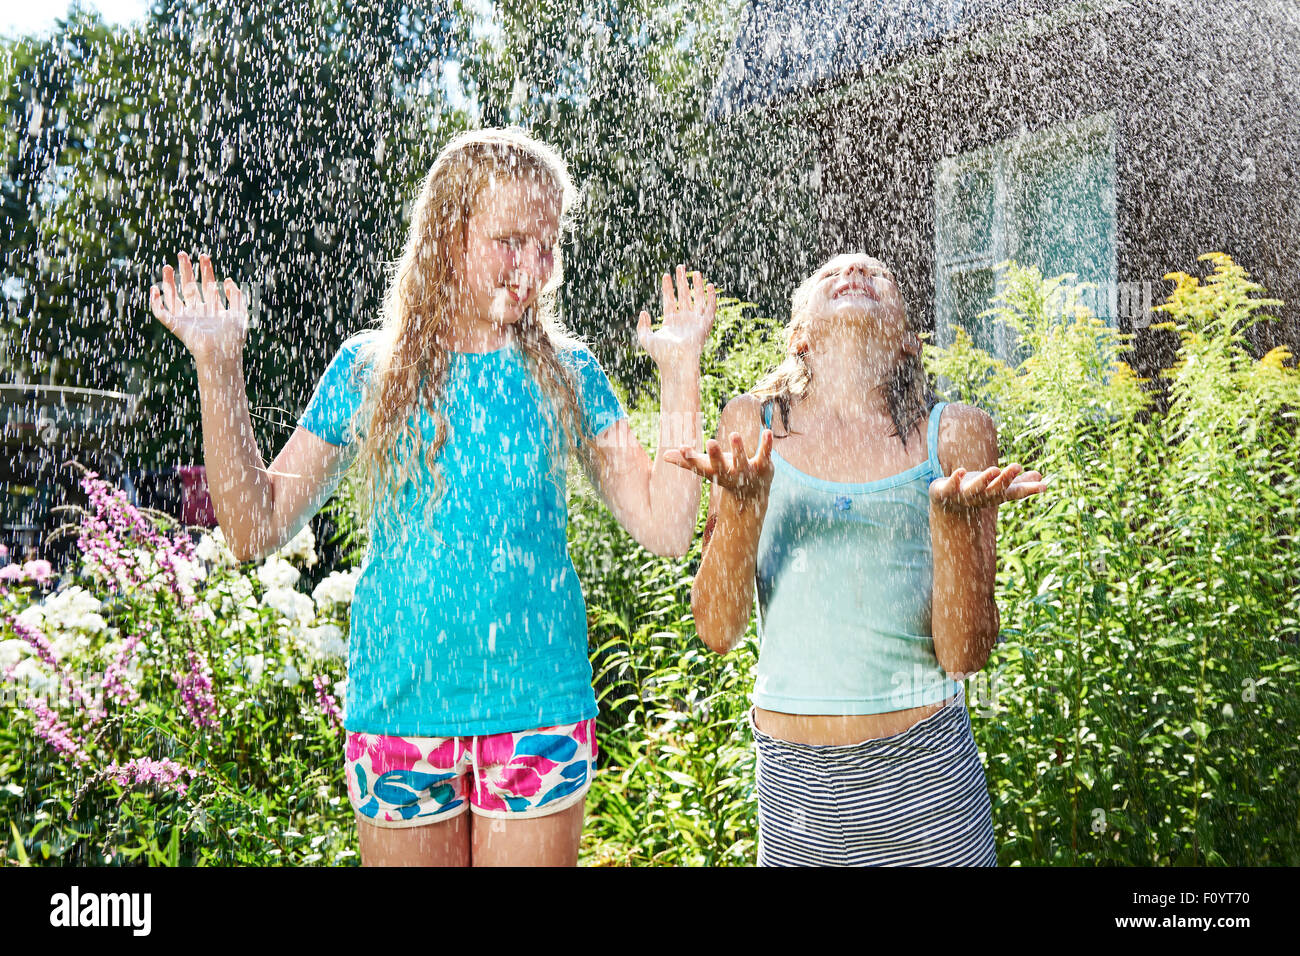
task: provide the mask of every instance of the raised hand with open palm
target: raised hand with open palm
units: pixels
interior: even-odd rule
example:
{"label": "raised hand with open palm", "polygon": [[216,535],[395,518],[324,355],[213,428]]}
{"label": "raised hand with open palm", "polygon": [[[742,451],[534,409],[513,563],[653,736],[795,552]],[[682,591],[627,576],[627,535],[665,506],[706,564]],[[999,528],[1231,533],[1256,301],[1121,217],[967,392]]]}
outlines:
{"label": "raised hand with open palm", "polygon": [[163,282],[150,288],[150,305],[153,315],[182,341],[198,362],[235,358],[242,354],[248,326],[248,315],[245,297],[235,281],[229,277],[223,281],[224,303],[220,294],[210,258],[205,253],[199,256],[201,282],[196,279],[189,255],[182,251],[178,256],[180,275],[180,287],[178,292],[175,272],[170,265],[163,267]]}
{"label": "raised hand with open palm", "polygon": [[676,272],[676,293],[671,278],[666,272],[662,278],[663,324],[654,331],[648,311],[641,311],[637,328],[638,340],[663,372],[679,367],[697,369],[701,353],[710,333],[716,313],[716,291],[711,284],[705,284],[699,271],[691,273],[689,282],[685,265],[678,265]]}

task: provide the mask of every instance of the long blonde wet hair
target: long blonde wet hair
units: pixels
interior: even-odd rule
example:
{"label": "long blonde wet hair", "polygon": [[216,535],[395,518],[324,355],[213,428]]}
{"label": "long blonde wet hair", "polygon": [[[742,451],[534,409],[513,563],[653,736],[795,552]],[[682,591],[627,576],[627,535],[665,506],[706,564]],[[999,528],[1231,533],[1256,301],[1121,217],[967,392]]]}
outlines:
{"label": "long blonde wet hair", "polygon": [[[561,223],[565,223],[578,196],[561,156],[517,127],[463,132],[445,145],[426,175],[414,204],[404,251],[392,268],[377,334],[359,347],[355,369],[370,369],[356,421],[359,446],[354,465],[365,523],[378,514],[390,530],[408,485],[418,497],[424,485],[425,469],[435,484],[422,517],[427,523],[433,505],[446,488],[436,460],[447,439],[447,418],[438,408],[450,365],[449,354],[437,341],[453,322],[456,249],[466,249],[468,222],[485,191],[502,182],[523,181],[555,192],[561,199]],[[577,347],[581,341],[563,326],[556,315],[556,293],[564,278],[557,245],[554,269],[538,300],[514,325],[514,338],[544,399],[539,409],[548,426],[552,442],[552,463],[561,460],[556,451],[577,448],[584,427],[577,411],[576,385],[556,350]],[[426,443],[413,410],[425,410],[435,423],[434,437]],[[416,466],[420,455],[426,468]]]}
{"label": "long blonde wet hair", "polygon": [[[764,403],[773,402],[780,414],[783,427],[788,435],[790,409],[809,395],[813,384],[813,373],[803,350],[797,346],[811,318],[810,306],[823,264],[794,290],[791,300],[791,319],[785,330],[785,357],[750,392]],[[908,320],[909,343],[900,353],[896,364],[879,390],[887,405],[894,428],[890,437],[899,437],[905,450],[907,441],[918,421],[927,416],[936,399],[922,361],[921,343]]]}

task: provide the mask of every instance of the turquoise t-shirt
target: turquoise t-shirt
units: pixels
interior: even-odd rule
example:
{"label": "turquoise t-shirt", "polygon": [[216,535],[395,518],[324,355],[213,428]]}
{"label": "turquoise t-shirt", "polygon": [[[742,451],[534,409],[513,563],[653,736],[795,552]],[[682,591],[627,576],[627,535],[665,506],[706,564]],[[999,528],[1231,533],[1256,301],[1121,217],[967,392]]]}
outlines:
{"label": "turquoise t-shirt", "polygon": [[[556,462],[549,449],[552,418],[541,411],[542,393],[514,342],[487,354],[453,352],[441,410],[447,418],[448,438],[437,459],[446,491],[425,525],[421,517],[433,484],[426,470],[419,499],[408,483],[400,509],[406,533],[387,531],[375,518],[352,605],[345,729],[372,734],[420,736],[485,735],[575,722],[597,715],[588,653],[585,603],[566,545],[567,505],[563,477],[567,456]],[[324,374],[298,424],[334,445],[352,444],[352,418],[361,401],[366,369],[352,376],[358,346],[375,332],[363,332],[346,340]],[[593,436],[627,416],[602,369],[589,349],[561,349],[558,357],[575,374],[581,410]],[[434,420],[421,409],[420,426],[425,442],[433,439]]]}

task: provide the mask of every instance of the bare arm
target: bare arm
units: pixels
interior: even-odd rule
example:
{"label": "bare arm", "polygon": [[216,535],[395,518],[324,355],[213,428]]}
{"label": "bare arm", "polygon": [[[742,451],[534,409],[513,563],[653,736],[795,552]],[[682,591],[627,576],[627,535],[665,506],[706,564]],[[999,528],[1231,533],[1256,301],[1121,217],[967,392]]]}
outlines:
{"label": "bare arm", "polygon": [[607,429],[598,437],[592,469],[594,485],[613,514],[638,543],[654,554],[681,556],[690,550],[698,513],[702,479],[665,461],[665,452],[686,445],[697,447],[701,441],[701,418],[699,410],[699,366],[663,379],[658,449],[653,463],[624,418]]}
{"label": "bare arm", "polygon": [[678,266],[676,294],[669,274],[662,277],[664,326],[652,333],[649,313],[642,311],[638,325],[639,342],[657,363],[661,377],[661,402],[658,449],[653,463],[625,420],[616,423],[601,434],[587,467],[594,486],[615,517],[642,546],[659,555],[684,555],[689,551],[698,514],[701,485],[699,476],[665,461],[667,451],[685,446],[698,447],[702,437],[700,407],[700,354],[713,324],[716,308],[716,292],[695,272],[689,284],[685,266]]}
{"label": "bare arm", "polygon": [[351,459],[351,449],[328,442],[298,426],[268,469],[265,465],[255,441],[240,358],[231,363],[200,363],[198,372],[202,418],[205,470],[217,520],[233,553],[241,561],[258,560],[280,548],[303,527],[333,493]]}
{"label": "bare arm", "polygon": [[243,296],[233,280],[225,280],[226,303],[222,304],[209,258],[201,255],[202,289],[196,281],[188,255],[179,254],[181,285],[178,293],[172,267],[165,267],[162,287],[151,289],[152,312],[195,355],[199,385],[206,474],[216,516],[234,555],[241,560],[257,559],[279,548],[308,521],[334,490],[348,462],[350,453],[298,427],[268,470],[255,443],[242,365],[242,353],[248,318]]}
{"label": "bare arm", "polygon": [[999,635],[1000,615],[995,601],[997,508],[1001,503],[1039,492],[1045,487],[1037,471],[1021,475],[1022,467],[1013,463],[1005,469],[997,468],[998,448],[996,425],[986,412],[969,405],[952,405],[946,410],[939,438],[939,459],[948,477],[932,482],[930,521],[934,569],[932,627],[936,656],[946,672],[957,678],[983,669]]}
{"label": "bare arm", "polygon": [[[669,454],[671,460],[713,479],[703,557],[692,587],[692,610],[699,636],[713,650],[723,655],[733,649],[746,630],[752,609],[758,545],[765,515],[772,472],[770,430],[760,429],[758,401],[747,394],[729,402],[719,419],[719,440],[708,441],[707,455],[687,449]],[[751,459],[745,449],[756,448],[758,453]]]}

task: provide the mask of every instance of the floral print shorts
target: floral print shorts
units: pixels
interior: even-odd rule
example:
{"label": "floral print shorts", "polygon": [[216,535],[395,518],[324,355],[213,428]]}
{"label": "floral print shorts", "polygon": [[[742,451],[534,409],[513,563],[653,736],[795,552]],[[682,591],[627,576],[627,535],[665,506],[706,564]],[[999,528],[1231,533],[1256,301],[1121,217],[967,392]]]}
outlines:
{"label": "floral print shorts", "polygon": [[346,778],[350,802],[357,813],[376,826],[411,827],[451,818],[469,809],[481,816],[516,819],[542,816],[564,810],[583,799],[594,775],[597,752],[594,717],[572,724],[481,736],[433,737],[391,736],[349,732],[346,745]]}

